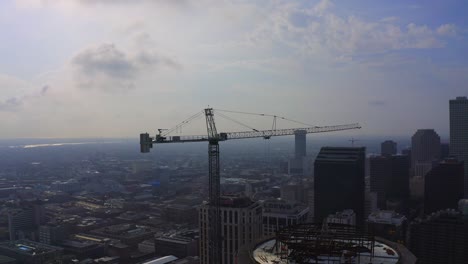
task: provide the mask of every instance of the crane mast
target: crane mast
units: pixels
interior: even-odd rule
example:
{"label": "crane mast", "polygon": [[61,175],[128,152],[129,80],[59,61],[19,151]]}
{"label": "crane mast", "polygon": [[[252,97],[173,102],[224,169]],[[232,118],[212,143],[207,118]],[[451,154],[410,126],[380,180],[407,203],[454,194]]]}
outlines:
{"label": "crane mast", "polygon": [[361,129],[360,125],[356,123],[354,124],[331,126],[299,128],[289,129],[276,129],[276,116],[274,116],[273,126],[271,130],[258,130],[239,132],[227,132],[218,134],[214,118],[214,108],[205,108],[204,112],[206,120],[207,132],[207,136],[175,136],[169,137],[162,133],[163,129],[158,129],[159,133],[155,138],[150,137],[148,133],[144,133],[140,134],[140,145],[142,154],[150,151],[154,144],[167,143],[202,142],[208,142],[209,171],[209,218],[208,222],[209,252],[209,264],[218,264],[222,263],[221,251],[222,247],[221,223],[220,208],[220,181],[219,142],[231,139],[242,139],[263,137],[265,139],[269,139],[273,136],[280,136],[293,135],[295,130],[302,130],[308,133],[318,133],[347,130],[356,129]]}
{"label": "crane mast", "polygon": [[208,144],[209,167],[209,218],[208,222],[209,226],[209,233],[208,231],[209,239],[209,263],[221,263],[221,251],[222,245],[220,211],[220,175],[219,152],[219,136],[217,132],[212,108],[207,108],[205,111],[209,145]]}

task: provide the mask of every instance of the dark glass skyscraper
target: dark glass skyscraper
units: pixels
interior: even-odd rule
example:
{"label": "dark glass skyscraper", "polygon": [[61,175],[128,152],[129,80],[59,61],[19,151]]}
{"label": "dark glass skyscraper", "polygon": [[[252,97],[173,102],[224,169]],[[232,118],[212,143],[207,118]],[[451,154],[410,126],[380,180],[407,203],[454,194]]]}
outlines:
{"label": "dark glass skyscraper", "polygon": [[463,161],[465,165],[464,172],[464,196],[468,198],[468,99],[465,97],[458,97],[454,100],[450,100],[450,155],[457,157],[459,161]]}
{"label": "dark glass skyscraper", "polygon": [[409,197],[409,160],[408,156],[400,155],[395,155],[391,156],[379,156],[370,158],[370,190],[377,193],[377,206],[381,209],[387,209],[387,201],[399,205],[398,208],[392,208],[401,213],[405,213]]}
{"label": "dark glass skyscraper", "polygon": [[439,135],[432,129],[420,129],[412,136],[411,161],[411,167],[415,176],[424,176],[432,167],[432,162],[440,160],[441,143]]}
{"label": "dark glass skyscraper", "polygon": [[391,140],[388,140],[381,143],[381,155],[383,156],[396,155],[397,153],[397,143]]}
{"label": "dark glass skyscraper", "polygon": [[315,190],[315,216],[316,222],[321,222],[330,214],[347,209],[355,210],[358,226],[362,227],[364,220],[365,186],[365,147],[323,147],[315,160],[315,169],[314,167],[315,182],[314,186]]}
{"label": "dark glass skyscraper", "polygon": [[426,174],[425,181],[424,210],[425,214],[429,214],[433,212],[450,208],[452,209],[457,208],[458,201],[463,198],[463,193],[464,171],[463,162],[459,162],[454,159],[449,159],[442,162],[431,170],[430,172]]}

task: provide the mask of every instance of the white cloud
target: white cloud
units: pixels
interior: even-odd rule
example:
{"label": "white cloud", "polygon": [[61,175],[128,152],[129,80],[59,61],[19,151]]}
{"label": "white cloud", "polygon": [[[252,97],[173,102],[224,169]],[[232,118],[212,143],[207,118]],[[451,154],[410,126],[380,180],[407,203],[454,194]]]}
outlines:
{"label": "white cloud", "polygon": [[437,28],[437,34],[441,35],[442,36],[454,36],[457,34],[455,25],[451,24],[443,24]]}
{"label": "white cloud", "polygon": [[179,63],[168,57],[160,55],[154,51],[150,50],[142,50],[138,51],[133,54],[127,54],[119,49],[113,44],[103,44],[96,47],[88,48],[80,52],[72,58],[71,63],[74,68],[80,87],[107,90],[111,91],[133,89],[135,80],[143,73],[156,69],[158,67],[167,67],[175,69],[180,69],[181,67]]}

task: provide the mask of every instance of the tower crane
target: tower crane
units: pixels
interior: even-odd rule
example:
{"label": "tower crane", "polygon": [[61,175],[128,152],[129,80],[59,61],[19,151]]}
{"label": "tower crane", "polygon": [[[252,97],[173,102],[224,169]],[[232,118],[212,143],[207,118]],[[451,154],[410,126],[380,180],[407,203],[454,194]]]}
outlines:
{"label": "tower crane", "polygon": [[[249,127],[252,131],[234,132],[224,132],[218,133],[214,118],[214,108],[207,108],[184,121],[172,129],[158,129],[159,133],[153,138],[147,133],[140,134],[140,147],[142,153],[148,153],[154,144],[173,143],[200,142],[208,142],[209,172],[209,226],[208,232],[209,238],[209,264],[218,264],[222,262],[221,253],[222,244],[220,210],[220,181],[219,142],[236,139],[260,138],[269,139],[275,136],[281,136],[294,135],[295,131],[300,130],[309,133],[321,133],[357,129],[362,128],[358,123],[342,125],[328,126],[313,126],[302,128],[280,129],[276,129],[276,122],[277,118],[286,119],[286,118],[272,115],[260,114],[255,114],[257,115],[273,117],[273,125],[271,130],[259,130]],[[168,136],[168,134],[176,130],[180,130],[182,126],[202,115],[205,115],[207,130],[207,135],[197,136]],[[253,114],[254,113],[234,112],[235,113]],[[224,111],[228,113],[234,111]],[[300,123],[300,122],[289,120],[295,122]]]}

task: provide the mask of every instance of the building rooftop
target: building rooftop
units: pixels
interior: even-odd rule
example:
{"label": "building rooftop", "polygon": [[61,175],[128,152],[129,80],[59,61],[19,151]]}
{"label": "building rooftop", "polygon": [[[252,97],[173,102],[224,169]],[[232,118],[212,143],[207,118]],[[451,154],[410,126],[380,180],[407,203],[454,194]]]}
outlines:
{"label": "building rooftop", "polygon": [[38,255],[50,253],[56,251],[62,250],[62,248],[40,243],[27,240],[18,240],[16,241],[9,241],[0,243],[0,248],[16,252],[18,254],[23,255],[36,256]]}
{"label": "building rooftop", "polygon": [[367,220],[368,222],[375,223],[389,224],[396,225],[400,225],[407,220],[405,216],[398,214],[394,211],[393,211],[379,210],[381,211],[377,211],[370,214]]}
{"label": "building rooftop", "polygon": [[248,207],[254,203],[251,199],[247,197],[227,196],[224,196],[220,197],[220,206],[224,207],[243,208]]}
{"label": "building rooftop", "polygon": [[327,161],[338,161],[342,162],[344,161],[353,162],[363,158],[363,155],[365,155],[365,147],[322,147],[318,155],[317,154],[316,162]]}

